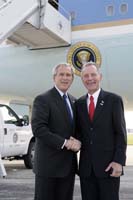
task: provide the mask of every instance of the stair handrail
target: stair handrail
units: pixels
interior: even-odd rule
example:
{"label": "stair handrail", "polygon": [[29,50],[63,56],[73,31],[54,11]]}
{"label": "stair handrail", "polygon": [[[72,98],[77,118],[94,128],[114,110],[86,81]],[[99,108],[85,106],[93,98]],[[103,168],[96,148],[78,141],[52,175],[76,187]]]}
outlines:
{"label": "stair handrail", "polygon": [[13,0],[8,0],[8,1],[2,4],[2,6],[0,6],[0,11],[4,8],[8,6],[8,5],[12,3]]}

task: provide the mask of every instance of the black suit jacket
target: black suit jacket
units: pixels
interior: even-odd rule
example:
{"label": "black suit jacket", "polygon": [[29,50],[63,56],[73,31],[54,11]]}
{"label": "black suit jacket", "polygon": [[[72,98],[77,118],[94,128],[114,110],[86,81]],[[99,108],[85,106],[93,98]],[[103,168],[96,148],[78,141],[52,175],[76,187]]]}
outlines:
{"label": "black suit jacket", "polygon": [[85,176],[90,176],[92,168],[93,168],[95,175],[99,177],[107,177],[108,175],[105,170],[109,163],[113,161],[122,164],[120,165],[125,165],[126,155],[126,131],[124,115],[123,104],[121,97],[115,94],[111,93],[101,90],[97,103],[94,115],[94,120],[91,122],[88,115],[87,106],[87,95],[82,97],[76,102],[77,116],[78,136],[82,143],[79,166],[79,172],[80,176],[87,177]]}
{"label": "black suit jacket", "polygon": [[[71,136],[74,136],[75,132],[75,124],[71,125],[69,121],[68,115],[62,98],[58,91],[54,87],[52,89],[43,94],[40,95],[35,98],[33,106],[32,119],[32,128],[34,136],[36,141],[35,146],[35,156],[34,171],[37,175],[41,176],[50,177],[63,177],[68,175],[71,171],[75,172],[76,160],[76,154],[71,151],[65,148],[61,148],[64,143],[65,139],[67,139]],[[74,103],[75,99],[70,94],[69,96],[69,97],[74,114]]]}

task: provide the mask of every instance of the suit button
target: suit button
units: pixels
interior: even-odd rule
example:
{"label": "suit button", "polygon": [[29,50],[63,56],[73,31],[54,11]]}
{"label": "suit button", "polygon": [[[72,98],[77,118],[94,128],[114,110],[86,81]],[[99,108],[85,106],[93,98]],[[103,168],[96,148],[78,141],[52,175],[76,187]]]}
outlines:
{"label": "suit button", "polygon": [[91,127],[90,130],[93,131],[93,127]]}
{"label": "suit button", "polygon": [[90,145],[94,144],[92,143],[94,142],[90,141]]}

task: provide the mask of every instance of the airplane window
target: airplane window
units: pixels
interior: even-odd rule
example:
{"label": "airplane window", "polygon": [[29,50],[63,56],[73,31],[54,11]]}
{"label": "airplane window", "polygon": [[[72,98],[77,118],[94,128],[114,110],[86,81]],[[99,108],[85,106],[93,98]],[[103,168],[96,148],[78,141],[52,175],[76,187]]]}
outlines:
{"label": "airplane window", "polygon": [[122,3],[120,6],[120,13],[122,14],[126,14],[128,11],[128,4],[126,3]]}
{"label": "airplane window", "polygon": [[112,5],[108,5],[106,8],[106,12],[107,16],[113,16],[115,12],[114,6]]}

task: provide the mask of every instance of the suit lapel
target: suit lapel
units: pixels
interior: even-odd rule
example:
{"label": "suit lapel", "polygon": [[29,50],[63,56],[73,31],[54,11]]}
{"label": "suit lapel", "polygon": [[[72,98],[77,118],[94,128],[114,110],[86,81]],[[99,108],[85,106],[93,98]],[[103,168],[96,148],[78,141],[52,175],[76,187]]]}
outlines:
{"label": "suit lapel", "polygon": [[95,122],[100,115],[102,110],[104,109],[105,98],[105,94],[103,90],[101,90],[101,91],[98,98],[97,103],[95,110],[93,122],[92,122],[91,121],[89,117],[87,105],[87,98],[88,96],[86,95],[83,97],[82,102],[82,109],[84,113],[84,115],[88,122],[89,121],[88,125],[91,126],[92,123],[93,123],[95,123]]}
{"label": "suit lapel", "polygon": [[71,97],[68,93],[68,96],[71,106],[73,113],[74,118],[75,116],[75,108],[74,106],[75,100],[72,98]]}
{"label": "suit lapel", "polygon": [[59,108],[60,112],[61,110],[62,116],[65,116],[67,119],[67,115],[63,100],[61,96],[57,90],[55,89],[57,88],[53,88],[52,93],[53,91],[54,103],[56,103],[56,104]]}
{"label": "suit lapel", "polygon": [[[88,94],[83,97],[82,98],[82,102],[80,102],[80,107],[78,108],[80,108],[79,112],[83,115],[80,116],[83,117],[85,122],[85,126],[87,127],[88,131],[92,125],[92,123],[89,117],[88,109],[87,104],[87,102]],[[87,131],[87,137],[91,138],[91,133],[89,130],[89,135]]]}
{"label": "suit lapel", "polygon": [[85,118],[86,120],[87,118],[87,122],[88,122],[88,119],[90,123],[88,123],[86,124],[90,124],[91,122],[89,116],[87,105],[87,101],[88,95],[85,95],[82,100],[82,108]]}
{"label": "suit lapel", "polygon": [[[67,111],[65,107],[65,105],[63,99],[59,93],[56,89],[57,88],[53,88],[52,91],[52,92],[54,99],[54,103],[56,103],[56,104],[59,108],[62,114],[62,117],[65,117],[66,121],[66,123],[67,121],[69,125],[70,123]],[[73,103],[70,97],[69,96],[70,102],[72,106],[73,107],[72,103],[73,105]]]}
{"label": "suit lapel", "polygon": [[101,112],[104,108],[105,99],[104,101],[105,98],[103,97],[105,97],[104,92],[102,89],[99,95],[96,107],[94,115],[93,124],[95,122],[101,113]]}

